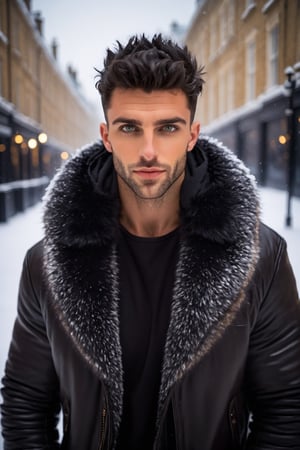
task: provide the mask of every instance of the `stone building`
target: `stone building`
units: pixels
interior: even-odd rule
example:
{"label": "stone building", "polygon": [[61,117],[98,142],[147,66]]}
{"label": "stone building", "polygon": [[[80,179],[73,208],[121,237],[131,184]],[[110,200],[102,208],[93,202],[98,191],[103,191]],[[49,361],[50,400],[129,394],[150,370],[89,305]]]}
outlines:
{"label": "stone building", "polygon": [[0,221],[5,220],[16,212],[21,211],[38,200],[42,194],[46,185],[59,165],[70,155],[73,150],[98,137],[98,111],[82,96],[75,69],[70,67],[64,72],[57,59],[57,43],[53,41],[52,46],[47,48],[43,35],[43,20],[40,13],[33,13],[30,0],[0,0]]}
{"label": "stone building", "polygon": [[[300,1],[293,0],[200,0],[185,37],[185,41],[200,63],[205,66],[206,82],[203,95],[198,102],[197,117],[201,122],[203,131],[218,138],[235,151],[246,163],[261,183],[280,188],[286,188],[288,181],[288,170],[289,162],[294,165],[293,178],[294,192],[300,195],[300,86],[299,73],[292,76],[291,89],[285,89],[286,80],[285,69],[290,65],[295,72],[300,69]],[[292,108],[292,118],[285,115]]]}

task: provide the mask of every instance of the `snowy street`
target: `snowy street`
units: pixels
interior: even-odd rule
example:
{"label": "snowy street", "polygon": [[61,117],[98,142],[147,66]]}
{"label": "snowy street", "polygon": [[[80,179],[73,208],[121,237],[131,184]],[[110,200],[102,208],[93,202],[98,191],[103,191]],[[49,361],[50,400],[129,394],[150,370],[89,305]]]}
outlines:
{"label": "snowy street", "polygon": [[[1,289],[0,312],[0,331],[1,335],[0,344],[0,376],[2,377],[14,320],[16,313],[16,307],[18,284],[23,260],[26,250],[42,237],[41,214],[41,205],[39,204],[31,208],[23,214],[20,214],[14,217],[6,224],[0,224],[0,271]],[[267,188],[260,189],[262,204],[262,217],[264,222],[273,228],[286,239],[291,262],[297,279],[298,289],[300,288],[300,199],[292,198],[292,210],[293,224],[291,228],[285,228],[285,222],[287,193]],[[1,438],[0,439],[0,450],[2,449]]]}

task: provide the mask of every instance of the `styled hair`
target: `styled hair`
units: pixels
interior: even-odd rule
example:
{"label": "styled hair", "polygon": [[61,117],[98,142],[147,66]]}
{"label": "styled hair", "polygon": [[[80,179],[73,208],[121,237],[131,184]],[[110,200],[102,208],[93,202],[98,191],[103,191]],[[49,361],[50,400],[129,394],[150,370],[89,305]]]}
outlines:
{"label": "styled hair", "polygon": [[135,35],[130,38],[125,46],[118,41],[115,50],[108,49],[104,62],[104,66],[103,70],[97,70],[97,80],[95,86],[100,93],[103,108],[105,116],[110,105],[111,97],[113,92],[116,88],[133,89],[138,88],[143,90],[148,93],[154,90],[161,90],[180,89],[186,94],[188,105],[191,112],[191,120],[193,120],[196,108],[197,99],[202,90],[203,82],[203,67],[198,68],[196,59],[191,54],[186,46],[181,47],[176,43],[169,39],[163,38],[161,34],[157,34],[150,40],[143,35],[139,36]]}

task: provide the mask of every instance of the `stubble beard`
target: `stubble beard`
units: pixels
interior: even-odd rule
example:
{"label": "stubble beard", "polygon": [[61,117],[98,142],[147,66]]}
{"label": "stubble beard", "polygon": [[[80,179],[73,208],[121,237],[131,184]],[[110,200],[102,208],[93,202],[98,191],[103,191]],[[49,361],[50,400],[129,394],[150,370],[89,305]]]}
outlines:
{"label": "stubble beard", "polygon": [[[125,184],[135,195],[136,199],[140,202],[150,202],[154,204],[161,203],[169,191],[176,183],[183,174],[184,174],[186,165],[186,152],[181,159],[177,160],[173,169],[169,165],[163,164],[158,164],[156,160],[148,161],[141,159],[138,164],[131,165],[126,168],[122,162],[113,154],[113,160],[116,173]],[[154,167],[165,170],[166,178],[161,182],[158,180],[154,180],[148,179],[141,181],[141,183],[136,182],[132,176],[133,170],[143,167],[149,168]],[[153,193],[147,193],[147,189],[157,185]]]}

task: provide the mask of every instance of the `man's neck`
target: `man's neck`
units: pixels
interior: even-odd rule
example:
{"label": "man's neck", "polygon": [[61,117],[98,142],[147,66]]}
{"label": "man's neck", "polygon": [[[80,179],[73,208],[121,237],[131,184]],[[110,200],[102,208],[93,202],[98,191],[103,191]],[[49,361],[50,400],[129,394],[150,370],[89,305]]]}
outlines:
{"label": "man's neck", "polygon": [[160,199],[150,200],[139,199],[131,191],[127,191],[125,194],[124,191],[120,193],[121,201],[121,207],[120,222],[125,229],[132,234],[143,237],[158,237],[167,234],[177,228],[180,223],[180,211],[179,192],[169,192],[167,195]]}
{"label": "man's neck", "polygon": [[132,234],[137,236],[144,237],[157,237],[165,235],[169,233],[175,229],[179,226],[179,219],[171,218],[161,218],[163,219],[157,217],[158,211],[152,213],[149,211],[142,210],[140,219],[135,220],[132,215],[128,216],[123,210],[120,218],[120,222],[125,229]]}

